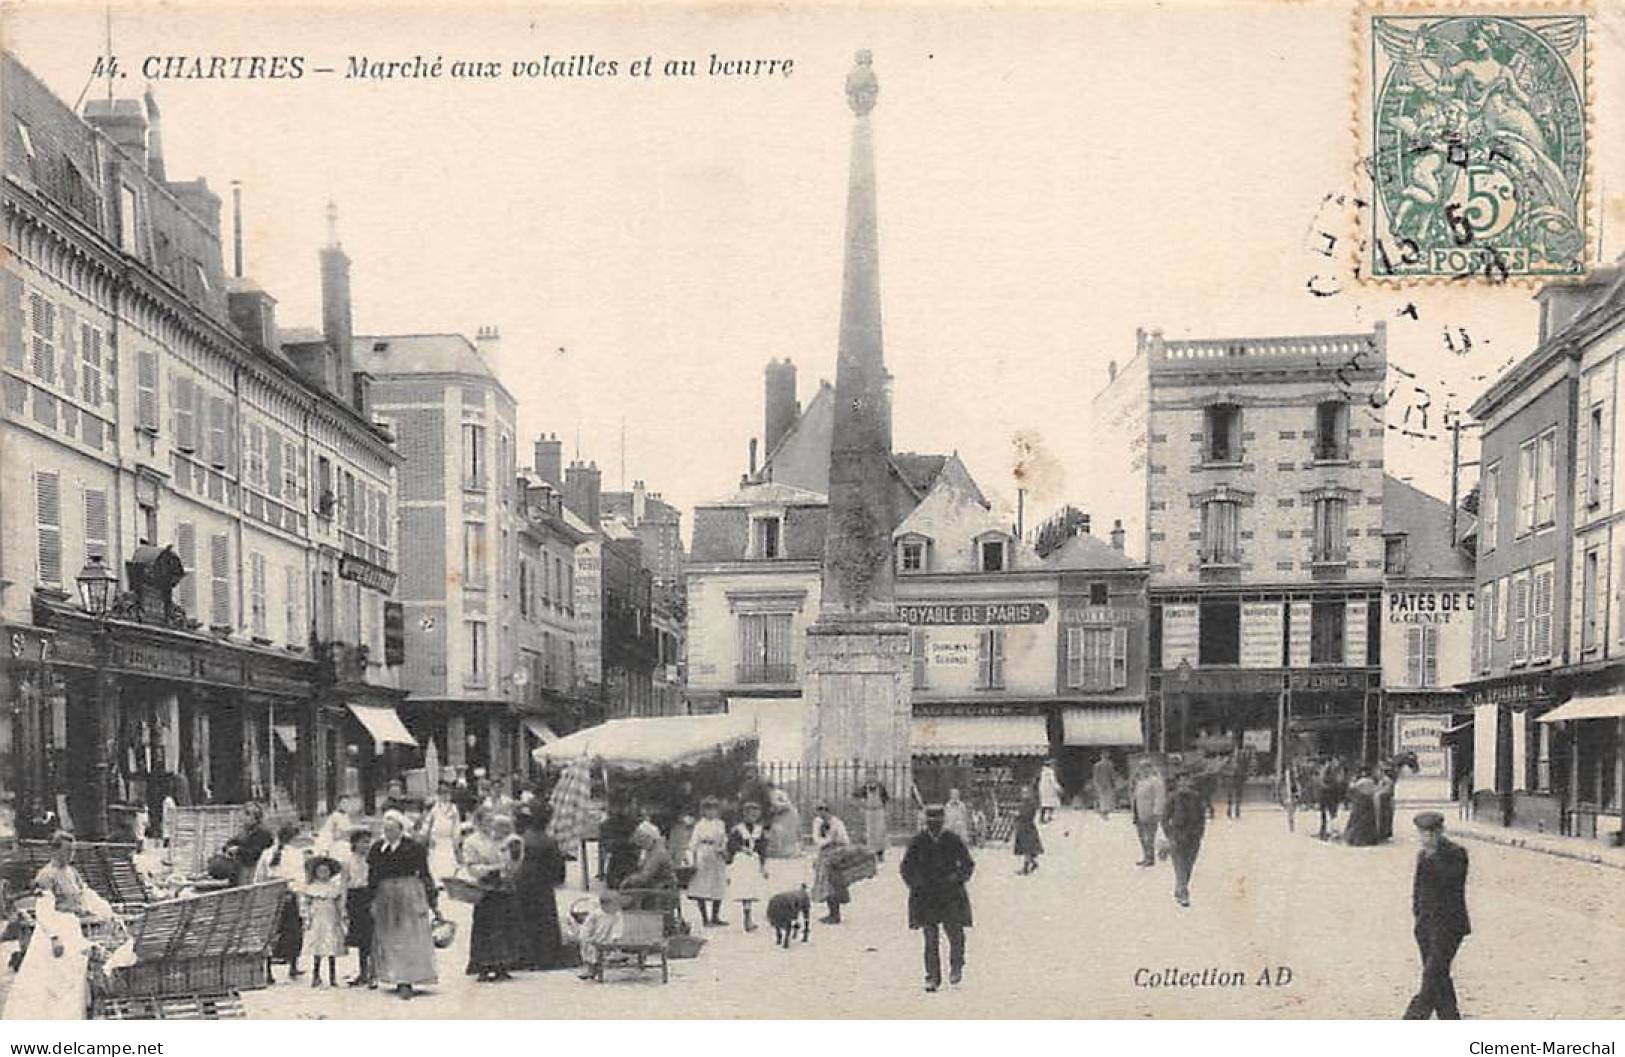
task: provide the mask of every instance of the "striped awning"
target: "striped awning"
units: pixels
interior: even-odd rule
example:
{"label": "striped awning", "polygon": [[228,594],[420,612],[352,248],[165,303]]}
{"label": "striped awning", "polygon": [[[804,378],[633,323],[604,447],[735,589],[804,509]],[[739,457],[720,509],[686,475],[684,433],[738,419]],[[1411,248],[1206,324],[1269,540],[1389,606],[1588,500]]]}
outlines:
{"label": "striped awning", "polygon": [[958,756],[1047,755],[1050,749],[1045,718],[1041,715],[1007,715],[1003,716],[964,716],[914,717],[912,721],[912,753],[917,756]]}
{"label": "striped awning", "polygon": [[1068,746],[1142,746],[1141,706],[1101,705],[1094,706],[1066,707],[1062,713],[1064,744]]}
{"label": "striped awning", "polygon": [[356,718],[367,730],[378,747],[391,743],[414,746],[418,744],[404,725],[394,707],[349,704],[348,708]]}

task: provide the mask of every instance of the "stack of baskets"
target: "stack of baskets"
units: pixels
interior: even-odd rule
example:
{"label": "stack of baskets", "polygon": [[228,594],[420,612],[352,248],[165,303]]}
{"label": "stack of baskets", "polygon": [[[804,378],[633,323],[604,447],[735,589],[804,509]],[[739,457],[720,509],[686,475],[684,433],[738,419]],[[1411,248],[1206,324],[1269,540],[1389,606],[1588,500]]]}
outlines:
{"label": "stack of baskets", "polygon": [[226,843],[241,831],[246,816],[242,805],[207,805],[176,808],[168,861],[173,871],[188,877],[200,877],[206,874],[210,858],[221,852]]}

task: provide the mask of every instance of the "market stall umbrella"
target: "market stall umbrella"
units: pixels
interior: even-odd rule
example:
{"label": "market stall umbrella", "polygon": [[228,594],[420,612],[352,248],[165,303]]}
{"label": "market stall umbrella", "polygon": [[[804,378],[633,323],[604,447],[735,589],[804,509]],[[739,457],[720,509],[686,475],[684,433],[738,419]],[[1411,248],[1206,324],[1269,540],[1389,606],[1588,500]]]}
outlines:
{"label": "market stall umbrella", "polygon": [[724,714],[720,715],[635,718],[613,720],[580,731],[535,749],[532,756],[538,763],[558,765],[585,756],[605,767],[638,770],[683,766],[758,740],[754,717]]}

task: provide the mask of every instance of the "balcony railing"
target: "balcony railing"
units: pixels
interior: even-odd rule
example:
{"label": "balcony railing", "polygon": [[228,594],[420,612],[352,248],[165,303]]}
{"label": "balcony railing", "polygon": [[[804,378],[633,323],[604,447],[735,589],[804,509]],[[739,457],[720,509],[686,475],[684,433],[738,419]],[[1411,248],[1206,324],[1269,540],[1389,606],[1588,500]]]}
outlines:
{"label": "balcony railing", "polygon": [[736,682],[742,684],[794,684],[797,680],[796,666],[789,664],[759,663],[739,664],[736,668]]}

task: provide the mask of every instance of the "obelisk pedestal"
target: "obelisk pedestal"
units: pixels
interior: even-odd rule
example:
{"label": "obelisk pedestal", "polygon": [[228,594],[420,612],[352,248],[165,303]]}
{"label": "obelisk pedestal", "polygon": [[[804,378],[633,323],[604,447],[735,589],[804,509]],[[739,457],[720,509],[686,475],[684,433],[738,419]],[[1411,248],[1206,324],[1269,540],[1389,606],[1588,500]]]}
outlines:
{"label": "obelisk pedestal", "polygon": [[833,433],[831,442],[829,507],[819,618],[807,632],[803,690],[806,706],[805,759],[809,766],[836,763],[885,766],[894,797],[904,794],[909,768],[912,683],[912,636],[896,618],[891,536],[894,526],[889,380],[883,360],[873,148],[869,117],[879,94],[867,51],[859,52],[845,89],[855,117],[852,139]]}

